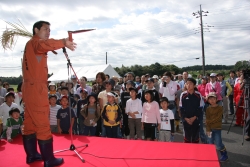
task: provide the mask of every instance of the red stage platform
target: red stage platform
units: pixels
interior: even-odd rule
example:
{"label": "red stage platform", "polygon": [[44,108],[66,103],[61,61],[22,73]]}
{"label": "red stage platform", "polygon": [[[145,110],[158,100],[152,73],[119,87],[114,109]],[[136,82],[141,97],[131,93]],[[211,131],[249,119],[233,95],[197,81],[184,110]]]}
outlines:
{"label": "red stage platform", "polygon": [[[85,159],[86,163],[82,163],[81,161],[73,151],[68,151],[55,154],[58,157],[63,157],[65,162],[60,166],[67,167],[78,167],[82,166],[87,167],[126,167],[130,166],[141,167],[164,167],[168,166],[175,167],[218,167],[220,166],[217,155],[216,150],[214,145],[196,144],[173,143],[144,141],[117,139],[103,138],[95,137],[73,136],[75,147],[80,146],[88,143],[88,147],[84,147],[77,149],[81,156]],[[25,164],[25,153],[22,144],[22,139],[20,135],[14,142],[10,144],[4,140],[1,141],[0,146],[0,167],[7,167],[11,166],[15,167],[36,167],[43,166],[43,162],[35,162],[29,165]],[[71,144],[69,135],[65,136],[61,135],[54,135],[54,151],[69,148],[70,144]]]}

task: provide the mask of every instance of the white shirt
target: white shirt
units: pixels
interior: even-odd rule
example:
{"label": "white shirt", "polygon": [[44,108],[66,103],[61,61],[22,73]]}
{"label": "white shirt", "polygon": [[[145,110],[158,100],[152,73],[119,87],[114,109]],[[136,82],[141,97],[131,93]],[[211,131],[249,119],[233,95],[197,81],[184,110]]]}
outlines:
{"label": "white shirt", "polygon": [[98,94],[98,100],[99,98],[102,99],[103,105],[102,107],[106,106],[104,105],[107,104],[107,94],[106,90],[102,91]]}
{"label": "white shirt", "polygon": [[160,109],[161,126],[161,129],[164,130],[171,130],[171,126],[170,121],[172,119],[174,119],[174,115],[172,111],[172,110],[169,109],[167,110]]}
{"label": "white shirt", "polygon": [[177,91],[177,85],[179,85],[175,82],[171,80],[167,85],[166,83],[166,87],[163,87],[163,83],[160,84],[159,94],[160,92],[162,95],[162,97],[167,97],[169,101],[174,101],[175,99],[175,94]]}
{"label": "white shirt", "polygon": [[2,116],[3,125],[5,128],[7,121],[7,120],[9,117],[9,112],[11,109],[12,108],[18,108],[20,111],[20,107],[15,103],[12,103],[11,106],[9,106],[4,102],[0,107],[0,119]]}
{"label": "white shirt", "polygon": [[[22,99],[22,92],[18,92],[20,93],[15,93],[15,97],[14,102],[15,103],[21,108],[20,113],[24,112],[24,108],[23,101],[21,102],[21,101]],[[20,101],[21,103],[20,105]],[[19,96],[19,94],[20,94],[20,95]]]}
{"label": "white shirt", "polygon": [[[135,114],[136,118],[141,118],[142,108],[142,104],[141,100],[137,99],[133,100],[130,98],[131,99],[127,100],[126,105],[126,113],[128,114],[130,112],[134,112],[138,111],[139,113],[140,114]],[[128,118],[132,118],[129,114]]]}
{"label": "white shirt", "polygon": [[57,125],[57,120],[56,116],[58,111],[61,107],[60,105],[57,105],[53,107],[52,108],[50,104],[50,125]]}

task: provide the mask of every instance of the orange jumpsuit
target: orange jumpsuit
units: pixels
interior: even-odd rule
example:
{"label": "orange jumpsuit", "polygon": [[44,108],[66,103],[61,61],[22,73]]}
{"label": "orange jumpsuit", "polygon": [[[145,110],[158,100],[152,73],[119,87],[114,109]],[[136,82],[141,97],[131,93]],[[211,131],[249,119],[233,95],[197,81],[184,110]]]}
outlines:
{"label": "orange jumpsuit", "polygon": [[23,74],[23,84],[22,86],[23,100],[25,104],[24,125],[24,132],[23,130],[24,135],[27,135],[36,133],[37,139],[42,140],[47,140],[52,137],[50,129],[49,116],[49,107],[48,94],[47,81],[48,77],[47,56],[47,52],[58,49],[64,47],[63,40],[56,40],[52,39],[44,40],[40,39],[36,34],[28,41],[25,47],[23,58],[22,68]]}

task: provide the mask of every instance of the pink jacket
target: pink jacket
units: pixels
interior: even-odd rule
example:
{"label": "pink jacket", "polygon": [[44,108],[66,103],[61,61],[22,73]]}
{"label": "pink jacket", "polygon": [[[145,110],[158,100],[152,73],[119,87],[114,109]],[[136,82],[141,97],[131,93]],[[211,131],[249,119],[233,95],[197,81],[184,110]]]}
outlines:
{"label": "pink jacket", "polygon": [[210,83],[210,82],[206,84],[205,93],[206,97],[210,92],[215,92],[217,96],[217,100],[222,100],[222,97],[220,93],[221,91],[221,87],[219,82],[216,82],[215,86],[213,89],[212,86]]}
{"label": "pink jacket", "polygon": [[141,122],[150,123],[161,123],[160,114],[159,108],[159,104],[155,101],[150,102],[152,103],[145,102],[143,105],[142,112],[142,117]]}

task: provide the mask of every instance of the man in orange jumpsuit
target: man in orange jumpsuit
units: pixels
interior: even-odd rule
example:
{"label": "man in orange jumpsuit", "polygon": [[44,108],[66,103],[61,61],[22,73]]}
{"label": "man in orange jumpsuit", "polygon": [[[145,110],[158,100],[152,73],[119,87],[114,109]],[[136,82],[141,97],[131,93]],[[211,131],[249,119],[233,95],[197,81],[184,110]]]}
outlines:
{"label": "man in orange jumpsuit", "polygon": [[[30,163],[39,160],[44,160],[44,167],[50,167],[59,165],[63,163],[63,158],[55,158],[53,152],[53,141],[51,132],[50,128],[49,117],[49,107],[48,94],[47,81],[48,77],[47,56],[47,52],[55,50],[60,48],[65,47],[73,51],[77,45],[67,39],[54,40],[56,39],[49,39],[50,33],[50,23],[45,21],[37,21],[33,26],[33,36],[27,43],[24,51],[22,68],[23,72],[23,83],[22,88],[23,96],[23,100],[25,104],[24,124],[23,135],[23,142],[25,151],[27,155],[26,163]],[[37,138],[38,139],[39,149],[40,147],[41,156],[37,151]]]}

